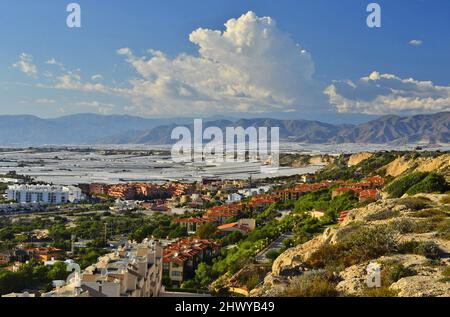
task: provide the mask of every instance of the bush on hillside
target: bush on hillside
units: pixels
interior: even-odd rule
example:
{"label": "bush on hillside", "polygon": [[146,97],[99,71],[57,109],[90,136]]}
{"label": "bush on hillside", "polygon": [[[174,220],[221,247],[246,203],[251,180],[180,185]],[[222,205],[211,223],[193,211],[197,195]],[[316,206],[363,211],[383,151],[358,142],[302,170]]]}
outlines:
{"label": "bush on hillside", "polygon": [[294,278],[293,278],[287,290],[284,295],[288,297],[335,297],[339,295],[335,287],[335,282],[330,280],[325,273],[321,272],[307,272],[302,275]]}
{"label": "bush on hillside", "polygon": [[410,195],[414,195],[420,193],[432,193],[437,192],[441,193],[446,191],[449,187],[444,176],[434,173],[430,173],[430,174],[423,179],[423,180],[409,188],[406,193]]}
{"label": "bush on hillside", "polygon": [[341,266],[346,267],[379,257],[391,253],[396,252],[398,248],[397,235],[396,231],[390,227],[385,225],[370,227],[362,227],[346,235],[342,240],[335,244],[324,244],[315,252],[310,257],[307,264],[314,268],[323,268],[328,265]]}
{"label": "bush on hillside", "polygon": [[390,183],[385,187],[385,191],[393,198],[398,198],[405,194],[411,187],[417,184],[427,177],[429,173],[423,172],[415,172],[399,177]]}

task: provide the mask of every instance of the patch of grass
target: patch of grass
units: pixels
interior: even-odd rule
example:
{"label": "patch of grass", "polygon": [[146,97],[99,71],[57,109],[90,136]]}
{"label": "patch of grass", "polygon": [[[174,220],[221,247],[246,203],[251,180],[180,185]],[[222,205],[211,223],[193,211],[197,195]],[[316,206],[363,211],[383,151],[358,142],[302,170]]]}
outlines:
{"label": "patch of grass", "polygon": [[399,252],[405,254],[416,254],[424,256],[429,259],[434,260],[440,259],[441,251],[439,247],[435,242],[429,241],[422,242],[414,241],[408,241],[403,243],[399,247]]}
{"label": "patch of grass", "polygon": [[409,197],[401,199],[400,199],[397,204],[402,204],[406,206],[408,208],[414,211],[418,211],[429,207],[430,203],[430,200],[426,198],[422,197]]}
{"label": "patch of grass", "polygon": [[448,266],[444,268],[442,272],[443,278],[439,281],[446,283],[450,282],[450,267]]}
{"label": "patch of grass", "polygon": [[395,291],[391,290],[387,287],[382,287],[378,288],[366,288],[363,293],[363,296],[366,297],[395,297],[399,294]]}
{"label": "patch of grass", "polygon": [[441,197],[440,203],[443,204],[450,204],[450,195],[448,195],[444,196],[442,199]]}
{"label": "patch of grass", "polygon": [[413,221],[409,219],[398,219],[400,220],[396,220],[389,225],[392,229],[402,234],[411,233],[415,232],[416,228],[416,223]]}
{"label": "patch of grass", "polygon": [[387,210],[383,210],[377,213],[366,216],[365,219],[367,221],[373,221],[390,219],[396,217],[397,217],[401,214],[397,211],[395,211],[388,209]]}
{"label": "patch of grass", "polygon": [[412,269],[406,267],[402,264],[394,261],[387,261],[382,263],[381,280],[383,286],[389,286],[396,282],[402,278],[410,276],[414,276],[418,273]]}
{"label": "patch of grass", "polygon": [[307,272],[302,275],[294,278],[293,278],[289,286],[284,295],[288,297],[335,297],[339,295],[339,294],[335,287],[336,285],[333,281],[329,280],[325,273],[317,272]]}
{"label": "patch of grass", "polygon": [[362,227],[344,237],[337,243],[332,245],[328,244],[323,245],[315,252],[310,257],[307,264],[314,268],[323,268],[328,265],[341,266],[346,267],[369,260],[397,251],[398,245],[396,232],[386,225],[381,225],[372,227]]}
{"label": "patch of grass", "polygon": [[447,214],[443,211],[439,209],[425,209],[412,213],[414,214],[411,214],[412,217],[421,218],[427,218],[439,216],[447,216]]}

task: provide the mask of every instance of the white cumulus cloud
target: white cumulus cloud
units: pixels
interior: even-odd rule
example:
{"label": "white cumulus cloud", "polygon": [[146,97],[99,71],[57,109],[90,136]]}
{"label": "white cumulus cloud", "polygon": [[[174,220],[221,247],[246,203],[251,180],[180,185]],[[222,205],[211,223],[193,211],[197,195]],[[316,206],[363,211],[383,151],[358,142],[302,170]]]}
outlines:
{"label": "white cumulus cloud", "polygon": [[251,11],[236,19],[230,19],[225,25],[225,32],[200,28],[191,33],[189,37],[190,41],[198,46],[198,56],[182,54],[172,59],[162,52],[149,49],[149,56],[139,57],[134,55],[130,48],[120,48],[117,53],[126,57],[127,62],[133,67],[138,76],[129,81],[130,87],[115,90],[116,92],[133,100],[135,104],[148,113],[176,112],[235,111],[260,112],[272,110],[289,111],[305,104],[311,105],[313,97],[312,93],[314,66],[311,56],[303,49],[286,33],[279,30],[274,20],[269,17],[258,17]]}
{"label": "white cumulus cloud", "polygon": [[326,88],[325,93],[328,97],[331,104],[335,107],[338,112],[347,112],[371,114],[382,114],[403,113],[407,114],[433,112],[444,111],[450,110],[450,86],[439,86],[430,81],[421,81],[411,78],[401,78],[392,74],[382,74],[375,71],[368,76],[362,78],[356,82],[348,81],[336,81],[331,85]]}
{"label": "white cumulus cloud", "polygon": [[36,77],[36,76],[38,72],[36,65],[33,64],[33,57],[30,55],[26,53],[22,53],[19,57],[19,61],[16,63],[12,65],[12,67],[17,68],[22,72],[28,76],[31,77]]}

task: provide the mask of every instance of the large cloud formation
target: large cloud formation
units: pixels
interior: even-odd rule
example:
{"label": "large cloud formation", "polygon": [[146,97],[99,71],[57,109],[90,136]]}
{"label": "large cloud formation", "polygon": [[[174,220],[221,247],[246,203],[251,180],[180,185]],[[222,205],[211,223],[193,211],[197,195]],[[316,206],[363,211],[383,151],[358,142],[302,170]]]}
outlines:
{"label": "large cloud formation", "polygon": [[[42,79],[44,83],[38,83],[37,87],[70,90],[86,93],[107,95],[117,105],[126,103],[120,110],[145,115],[190,115],[235,112],[257,113],[268,112],[312,111],[369,114],[409,114],[450,110],[450,86],[440,86],[428,81],[421,81],[411,78],[407,79],[391,74],[382,74],[376,71],[356,81],[346,80],[333,81],[324,91],[325,84],[313,79],[315,67],[311,56],[286,33],[280,30],[271,17],[259,17],[251,11],[238,18],[226,21],[224,31],[199,28],[189,35],[189,39],[198,49],[198,53],[194,55],[184,53],[172,58],[160,51],[150,49],[145,56],[138,56],[128,47],[116,51],[133,68],[133,78],[126,78],[118,85],[114,79],[110,86],[100,73],[91,73],[88,80],[83,80],[80,69],[70,70],[54,58],[45,62],[53,71],[38,71],[31,55],[24,53],[19,56],[19,61],[11,65],[30,77]],[[105,102],[90,105],[107,112],[117,108]],[[420,40],[413,40],[410,45],[422,44]]]}
{"label": "large cloud formation", "polygon": [[325,93],[328,97],[331,104],[335,107],[338,112],[347,112],[371,114],[390,114],[394,113],[409,114],[428,112],[434,112],[450,110],[450,86],[439,86],[430,81],[419,81],[412,78],[404,79],[392,74],[381,74],[375,71],[368,76],[362,78],[356,82],[350,81],[336,81],[331,85],[326,88]]}
{"label": "large cloud formation", "polygon": [[172,60],[160,51],[149,50],[150,57],[136,57],[129,48],[122,48],[116,53],[126,56],[127,61],[135,70],[139,77],[130,80],[131,88],[117,89],[116,92],[133,99],[134,104],[151,113],[174,112],[212,112],[216,111],[227,112],[237,111],[242,112],[286,111],[295,110],[299,106],[312,103],[312,93],[314,66],[311,56],[291,39],[289,35],[280,31],[274,20],[269,17],[258,17],[251,11],[236,19],[231,19],[226,23],[224,32],[200,28],[190,34],[189,39],[199,47],[199,56],[181,54]]}

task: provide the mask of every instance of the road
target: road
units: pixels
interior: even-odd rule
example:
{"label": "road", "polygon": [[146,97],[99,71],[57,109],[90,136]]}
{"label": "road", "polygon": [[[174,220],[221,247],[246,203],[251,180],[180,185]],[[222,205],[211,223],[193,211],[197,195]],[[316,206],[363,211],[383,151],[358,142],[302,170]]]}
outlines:
{"label": "road", "polygon": [[272,251],[276,251],[282,248],[283,246],[283,242],[286,240],[294,237],[293,233],[289,232],[291,233],[286,233],[282,235],[272,242],[264,249],[259,253],[257,254],[255,258],[256,262],[261,263],[269,263],[271,260],[266,257],[268,252]]}

